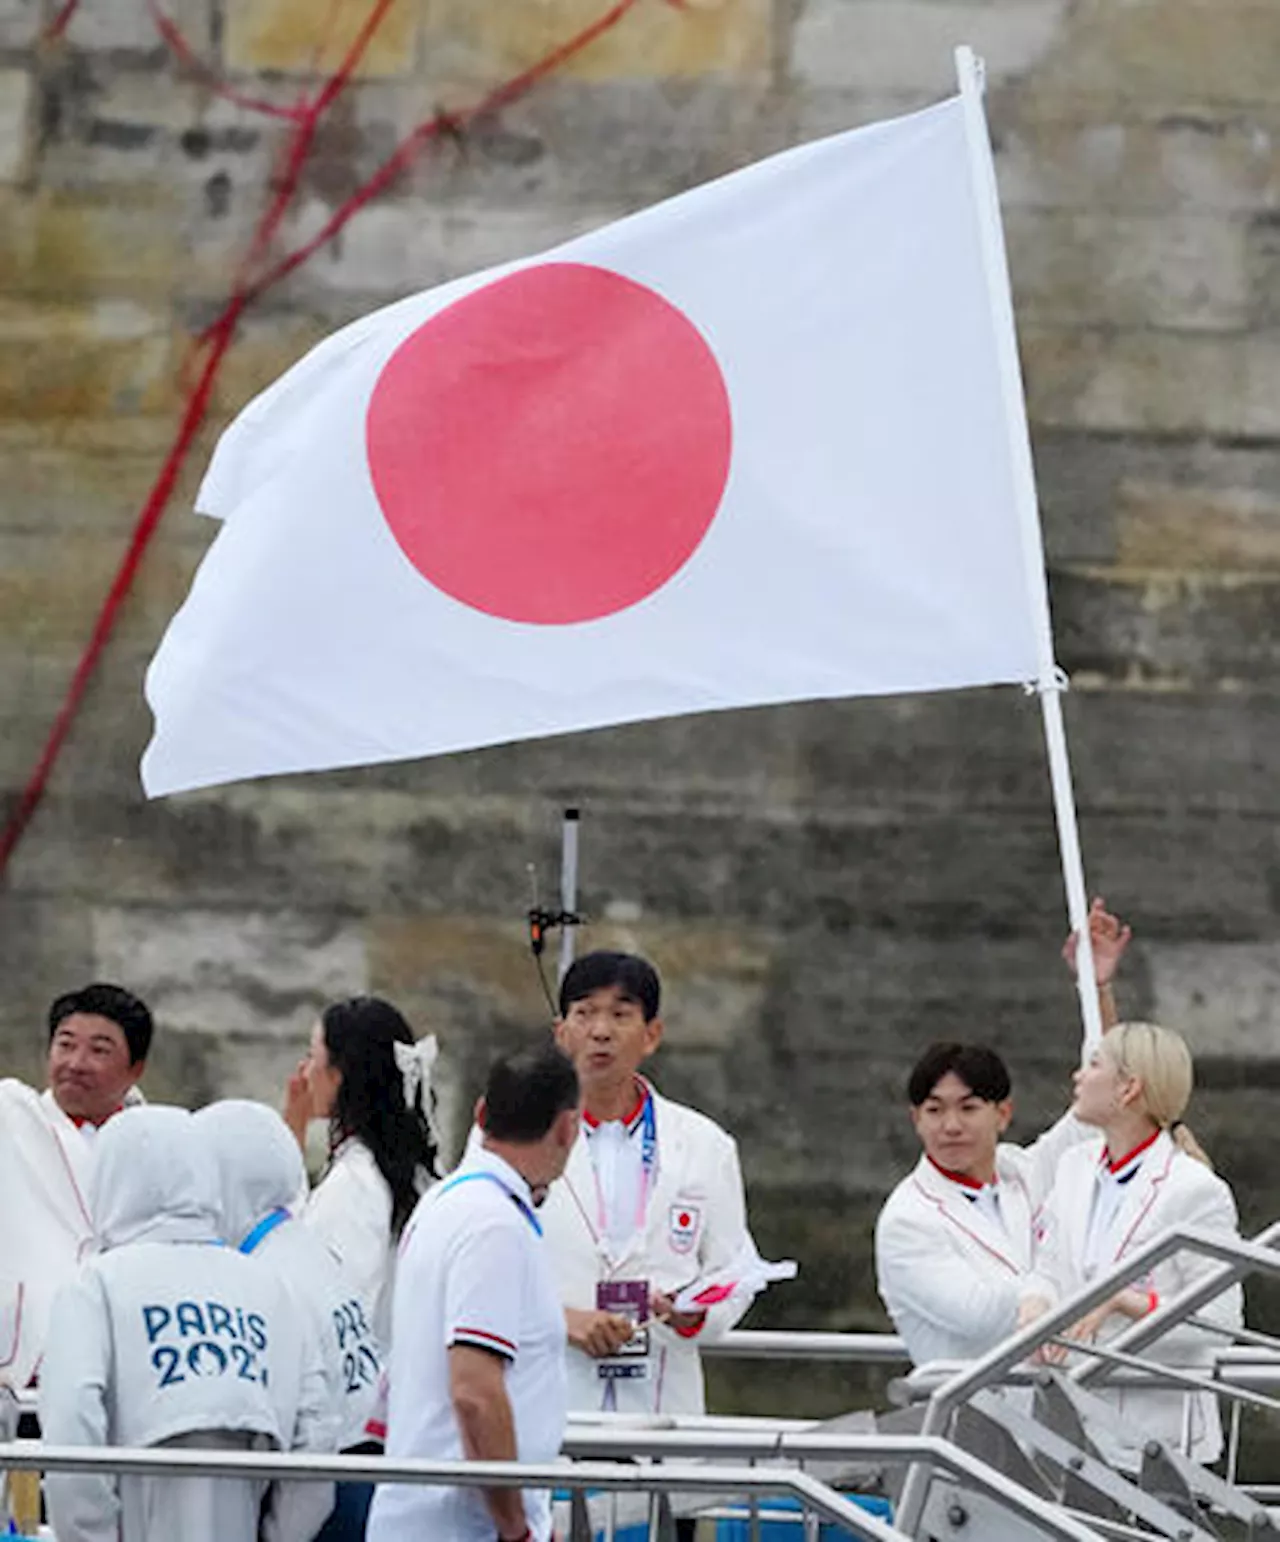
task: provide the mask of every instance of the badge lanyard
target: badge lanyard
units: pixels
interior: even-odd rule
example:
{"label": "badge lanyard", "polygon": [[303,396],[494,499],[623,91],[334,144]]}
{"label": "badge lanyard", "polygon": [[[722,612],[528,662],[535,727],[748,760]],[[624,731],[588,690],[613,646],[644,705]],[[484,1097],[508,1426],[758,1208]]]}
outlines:
{"label": "badge lanyard", "polygon": [[448,1180],[434,1191],[440,1196],[467,1182],[479,1180],[490,1181],[499,1187],[515,1204],[534,1231],[540,1238],[543,1234],[543,1228],[531,1206],[497,1174],[490,1171],[481,1169],[458,1175]]}
{"label": "badge lanyard", "polygon": [[290,1211],[284,1207],[277,1207],[262,1218],[246,1236],[239,1245],[238,1251],[248,1256],[261,1244],[270,1233],[290,1218]]}

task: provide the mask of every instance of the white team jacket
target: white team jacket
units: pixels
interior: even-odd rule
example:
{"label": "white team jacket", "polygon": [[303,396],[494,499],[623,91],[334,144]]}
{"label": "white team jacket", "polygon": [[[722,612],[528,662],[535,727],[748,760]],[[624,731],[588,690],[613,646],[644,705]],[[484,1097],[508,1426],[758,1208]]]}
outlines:
{"label": "white team jacket", "polygon": [[0,1389],[10,1385],[10,1368],[16,1364],[18,1358],[25,1291],[21,1280],[11,1275],[0,1275]]}
{"label": "white team jacket", "polygon": [[[217,1179],[186,1113],[176,1108],[143,1108],[103,1129],[89,1202],[101,1250],[55,1298],[40,1382],[40,1415],[44,1439],[53,1444],[149,1446],[170,1443],[198,1444],[203,1434],[215,1443],[323,1450],[332,1434],[317,1351],[276,1276],[219,1242]],[[61,1542],[255,1542],[264,1484],[251,1480],[121,1478],[50,1474],[46,1481],[50,1517]],[[320,1522],[312,1506],[277,1512],[267,1531],[283,1542],[306,1542]]]}
{"label": "white team jacket", "polygon": [[913,1172],[898,1184],[881,1210],[874,1233],[878,1292],[914,1363],[977,1358],[1015,1330],[1019,1298],[1027,1292],[1025,1278],[1033,1259],[1033,1221],[1052,1185],[1055,1169],[1063,1154],[1092,1133],[1068,1114],[1028,1148],[1002,1142],[996,1160],[1002,1226],[980,1213],[961,1186],[947,1180],[923,1155]]}
{"label": "white team jacket", "polygon": [[373,1408],[382,1370],[380,1349],[356,1287],[318,1233],[286,1213],[305,1182],[305,1171],[299,1146],[279,1115],[264,1104],[229,1099],[212,1105],[194,1116],[197,1129],[209,1145],[220,1176],[224,1233],[229,1244],[242,1249],[251,1242],[250,1255],[276,1270],[310,1320],[322,1349],[336,1435],[336,1449],[343,1450],[364,1442],[366,1425]]}
{"label": "white team jacket", "polygon": [[57,1290],[74,1277],[79,1260],[91,1247],[93,1231],[87,1202],[99,1134],[86,1137],[60,1109],[48,1091],[42,1094],[15,1079],[0,1080],[0,1203],[0,1225],[8,1296],[17,1320],[14,1334],[0,1345],[0,1378],[19,1388],[27,1385],[38,1367],[44,1346],[50,1309]]}
{"label": "white team jacket", "polygon": [[346,1277],[360,1299],[366,1317],[384,1354],[389,1347],[396,1247],[391,1228],[393,1205],[391,1191],[368,1147],[356,1138],[347,1138],[334,1152],[327,1170],[309,1196],[302,1218],[338,1259]]}
{"label": "white team jacket", "polygon": [[[594,1177],[587,1141],[580,1133],[562,1179],[554,1184],[539,1214],[561,1300],[566,1307],[595,1309],[597,1281],[645,1279],[652,1289],[673,1293],[705,1275],[728,1266],[744,1249],[755,1250],[747,1226],[743,1185],[735,1140],[706,1116],[654,1093],[657,1166],[643,1225],[615,1258],[600,1233]],[[711,1308],[700,1335],[684,1339],[667,1326],[651,1324],[650,1378],[616,1383],[618,1412],[703,1413],[705,1402],[698,1342],[725,1334],[743,1314],[747,1302],[727,1301]],[[595,1361],[577,1349],[568,1348],[569,1408],[573,1411],[599,1411],[606,1391]]]}
{"label": "white team jacket", "polygon": [[[1238,1235],[1237,1209],[1228,1184],[1182,1150],[1163,1132],[1149,1149],[1127,1188],[1112,1226],[1106,1257],[1115,1262],[1176,1224]],[[1085,1285],[1082,1262],[1102,1142],[1097,1138],[1065,1154],[1040,1221],[1034,1269],[1026,1288],[1055,1300],[1069,1295]],[[1222,1439],[1217,1400],[1210,1394],[1155,1391],[1133,1387],[1093,1388],[1111,1404],[1135,1439],[1112,1448],[1104,1439],[1102,1448],[1115,1459],[1134,1456],[1144,1438],[1159,1438],[1178,1448],[1181,1444],[1185,1418],[1189,1418],[1190,1454],[1201,1462],[1211,1462],[1220,1454]],[[1179,1327],[1166,1335],[1143,1354],[1179,1367],[1204,1371],[1225,1341],[1193,1328]],[[1214,1262],[1185,1252],[1162,1263],[1134,1283],[1138,1290],[1154,1290],[1163,1301],[1177,1294],[1216,1267]],[[1242,1319],[1242,1292],[1237,1285],[1198,1314],[1225,1327],[1238,1326]],[[1131,1325],[1131,1319],[1115,1314],[1104,1323],[1097,1342],[1104,1344]]]}

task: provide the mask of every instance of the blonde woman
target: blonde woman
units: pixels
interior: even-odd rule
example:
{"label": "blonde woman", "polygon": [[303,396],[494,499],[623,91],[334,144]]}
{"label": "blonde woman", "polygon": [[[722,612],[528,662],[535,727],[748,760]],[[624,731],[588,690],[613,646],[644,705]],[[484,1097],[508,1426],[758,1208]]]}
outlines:
{"label": "blonde woman", "polygon": [[[1235,1200],[1182,1120],[1193,1086],[1192,1058],[1180,1035],[1151,1023],[1129,1022],[1111,1029],[1075,1076],[1074,1116],[1100,1131],[1102,1137],[1066,1151],[1039,1219],[1037,1251],[1023,1296],[1025,1321],[1050,1302],[1069,1296],[1165,1231],[1180,1225],[1238,1235]],[[1214,1460],[1221,1451],[1222,1436],[1216,1398],[1208,1393],[1118,1386],[1097,1389],[1112,1405],[1132,1442],[1100,1441],[1112,1458],[1136,1460],[1143,1441],[1156,1437],[1206,1463]],[[1076,1323],[1066,1336],[1102,1345],[1215,1267],[1214,1261],[1183,1251],[1159,1264]],[[1164,1334],[1146,1356],[1203,1374],[1224,1339],[1184,1325]],[[1237,1285],[1198,1314],[1227,1328],[1241,1322],[1241,1291]]]}

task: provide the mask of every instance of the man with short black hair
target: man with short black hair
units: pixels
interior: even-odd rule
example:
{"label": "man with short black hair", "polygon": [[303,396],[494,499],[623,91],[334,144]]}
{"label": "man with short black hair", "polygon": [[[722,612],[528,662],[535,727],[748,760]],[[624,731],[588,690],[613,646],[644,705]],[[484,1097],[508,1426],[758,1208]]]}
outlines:
{"label": "man with short black hair", "polygon": [[130,1101],[138,1099],[136,1084],[143,1073],[153,1034],[152,1015],[144,1002],[120,986],[97,982],[56,998],[48,1011],[48,1088],[41,1094],[16,1079],[0,1080],[0,1234],[4,1239],[4,1287],[16,1302],[19,1327],[12,1347],[0,1346],[0,1378],[25,1387],[37,1369],[44,1345],[48,1315],[54,1294],[72,1275],[94,1237],[87,1201],[99,1129]]}
{"label": "man with short black hair", "polygon": [[143,1073],[153,1034],[153,1018],[145,1002],[126,990],[110,983],[96,982],[54,1000],[48,1015],[49,1048],[47,1097],[80,1128],[96,1131],[120,1109]]}
{"label": "man with short black hair", "polygon": [[[1035,1217],[1051,1188],[1061,1154],[1091,1133],[1068,1113],[1028,1148],[1001,1141],[1013,1115],[1010,1075],[1001,1057],[986,1046],[945,1041],[928,1047],[911,1071],[907,1086],[910,1116],[923,1151],[915,1170],[899,1183],[880,1212],[874,1234],[878,1291],[914,1363],[973,1359],[989,1351],[1034,1312],[1026,1298],[1026,1280],[1032,1261]],[[1110,983],[1129,940],[1129,931],[1096,900],[1090,914],[1091,938],[1105,1030],[1115,1023]],[[1071,943],[1063,952],[1073,962]]]}
{"label": "man with short black hair", "polygon": [[[573,1064],[549,1045],[496,1061],[475,1111],[481,1139],[472,1142],[459,1168],[420,1199],[401,1240],[393,1302],[386,1451],[389,1458],[552,1462],[558,1455],[565,1422],[564,1319],[547,1259],[538,1207],[562,1171],[578,1132],[580,1088]],[[460,1542],[549,1542],[552,1512],[548,1492],[382,1484],[376,1490],[367,1530],[369,1542],[412,1542],[424,1537]]]}
{"label": "man with short black hair", "polygon": [[557,1040],[574,1061],[583,1089],[582,1127],[563,1179],[545,1209],[546,1238],[569,1328],[569,1405],[572,1411],[699,1414],[706,1409],[698,1343],[731,1329],[750,1303],[749,1290],[716,1290],[716,1304],[689,1310],[676,1304],[682,1293],[747,1271],[758,1258],[747,1225],[743,1182],[735,1142],[717,1123],[693,1109],[660,1096],[639,1069],[662,1041],[659,976],[649,961],[627,952],[593,951],[574,963],[561,983]]}

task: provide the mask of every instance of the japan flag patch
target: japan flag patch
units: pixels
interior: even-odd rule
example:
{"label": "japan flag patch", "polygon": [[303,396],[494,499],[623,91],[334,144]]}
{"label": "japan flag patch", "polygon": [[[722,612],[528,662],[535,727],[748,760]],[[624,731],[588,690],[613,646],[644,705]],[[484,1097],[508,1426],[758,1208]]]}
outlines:
{"label": "japan flag patch", "polygon": [[700,1227],[701,1213],[699,1207],[687,1205],[672,1205],[669,1212],[669,1235],[670,1245],[673,1251],[682,1254],[689,1253],[695,1247]]}

